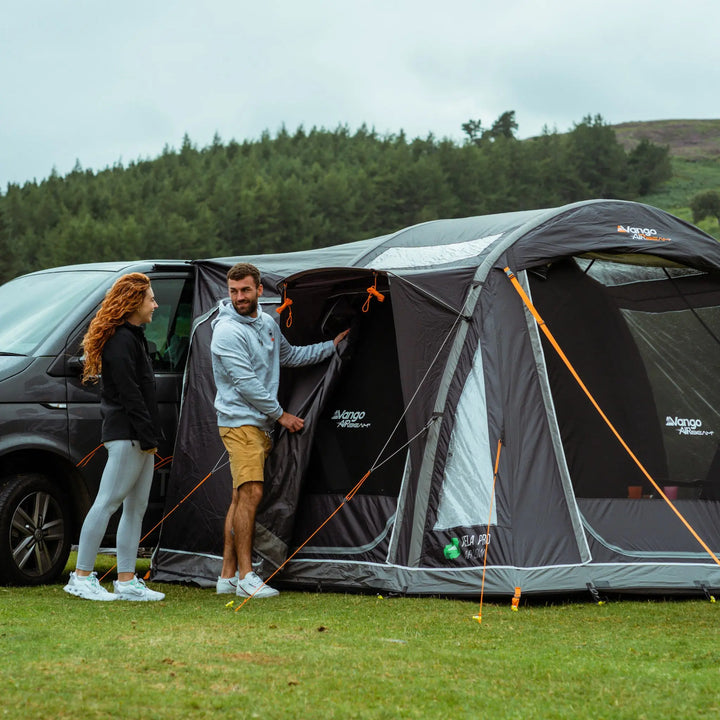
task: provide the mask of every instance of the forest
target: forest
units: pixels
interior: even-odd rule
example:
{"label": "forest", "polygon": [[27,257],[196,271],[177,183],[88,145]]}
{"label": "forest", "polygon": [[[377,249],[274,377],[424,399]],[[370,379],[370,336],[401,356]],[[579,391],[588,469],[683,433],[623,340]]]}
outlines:
{"label": "forest", "polygon": [[627,152],[600,115],[585,117],[566,133],[547,130],[533,139],[517,140],[515,113],[508,110],[486,128],[479,119],[462,123],[463,139],[409,138],[403,133],[380,135],[364,125],[352,133],[346,126],[265,132],[259,139],[225,143],[217,135],[208,147],[198,148],[186,134],[179,150],[166,147],[160,156],[96,171],[83,169],[79,162],[64,178],[53,172],[43,181],[8,186],[0,198],[0,281],[41,268],[86,262],[148,258],[190,259],[301,250],[379,236],[422,221],[556,206],[588,198],[639,199],[655,190],[673,175],[668,148],[644,140]]}

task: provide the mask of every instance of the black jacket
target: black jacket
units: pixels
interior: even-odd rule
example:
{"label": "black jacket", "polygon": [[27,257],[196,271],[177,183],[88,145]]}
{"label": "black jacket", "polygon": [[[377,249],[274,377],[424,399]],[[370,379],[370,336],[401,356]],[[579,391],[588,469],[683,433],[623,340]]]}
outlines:
{"label": "black jacket", "polygon": [[106,341],[102,353],[101,393],[102,431],[102,441],[119,440],[138,440],[143,451],[158,446],[162,435],[155,389],[155,379],[143,328],[126,322]]}

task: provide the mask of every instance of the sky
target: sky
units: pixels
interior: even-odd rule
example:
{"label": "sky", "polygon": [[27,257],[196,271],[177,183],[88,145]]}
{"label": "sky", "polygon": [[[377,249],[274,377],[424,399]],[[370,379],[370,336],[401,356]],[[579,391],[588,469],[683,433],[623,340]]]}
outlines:
{"label": "sky", "polygon": [[588,115],[601,115],[606,123],[671,119],[720,118],[720,0],[602,0],[443,0],[203,0],[26,0],[4,3],[0,23],[0,194],[12,183],[40,182],[54,171],[62,176],[79,166],[94,171],[159,156],[166,147],[179,149],[186,134],[199,149],[210,144],[217,133],[223,143],[257,139],[265,131],[347,127],[353,132],[363,124],[379,133],[464,140],[462,124],[472,118],[488,128],[503,112],[514,110],[520,139],[539,134],[545,128],[565,132]]}

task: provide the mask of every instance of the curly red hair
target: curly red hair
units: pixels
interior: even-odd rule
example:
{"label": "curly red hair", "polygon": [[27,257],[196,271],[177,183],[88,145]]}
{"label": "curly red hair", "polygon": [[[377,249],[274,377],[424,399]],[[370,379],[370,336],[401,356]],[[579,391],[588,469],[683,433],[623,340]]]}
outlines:
{"label": "curly red hair", "polygon": [[97,313],[91,322],[82,342],[82,347],[84,354],[83,382],[96,382],[102,370],[102,352],[104,345],[131,313],[138,309],[143,303],[147,291],[150,287],[150,279],[142,273],[129,273],[119,278],[108,291]]}

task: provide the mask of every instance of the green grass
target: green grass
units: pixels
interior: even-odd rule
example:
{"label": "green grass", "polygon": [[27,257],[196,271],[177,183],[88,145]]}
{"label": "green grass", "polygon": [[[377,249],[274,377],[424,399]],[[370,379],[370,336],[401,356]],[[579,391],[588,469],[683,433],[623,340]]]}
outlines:
{"label": "green grass", "polygon": [[225,605],[231,598],[195,588],[154,585],[168,594],[162,603],[92,603],[69,596],[60,585],[40,588],[0,588],[0,655],[3,667],[0,718],[105,718],[125,716],[143,718],[495,718],[704,718],[720,713],[720,650],[718,632],[720,605],[697,599],[671,602],[628,600],[598,604],[579,602],[551,605],[535,600],[512,613],[509,600],[484,604],[481,625],[477,621],[478,601],[431,598],[382,598],[378,596],[284,592],[278,599],[252,600],[238,612]]}

